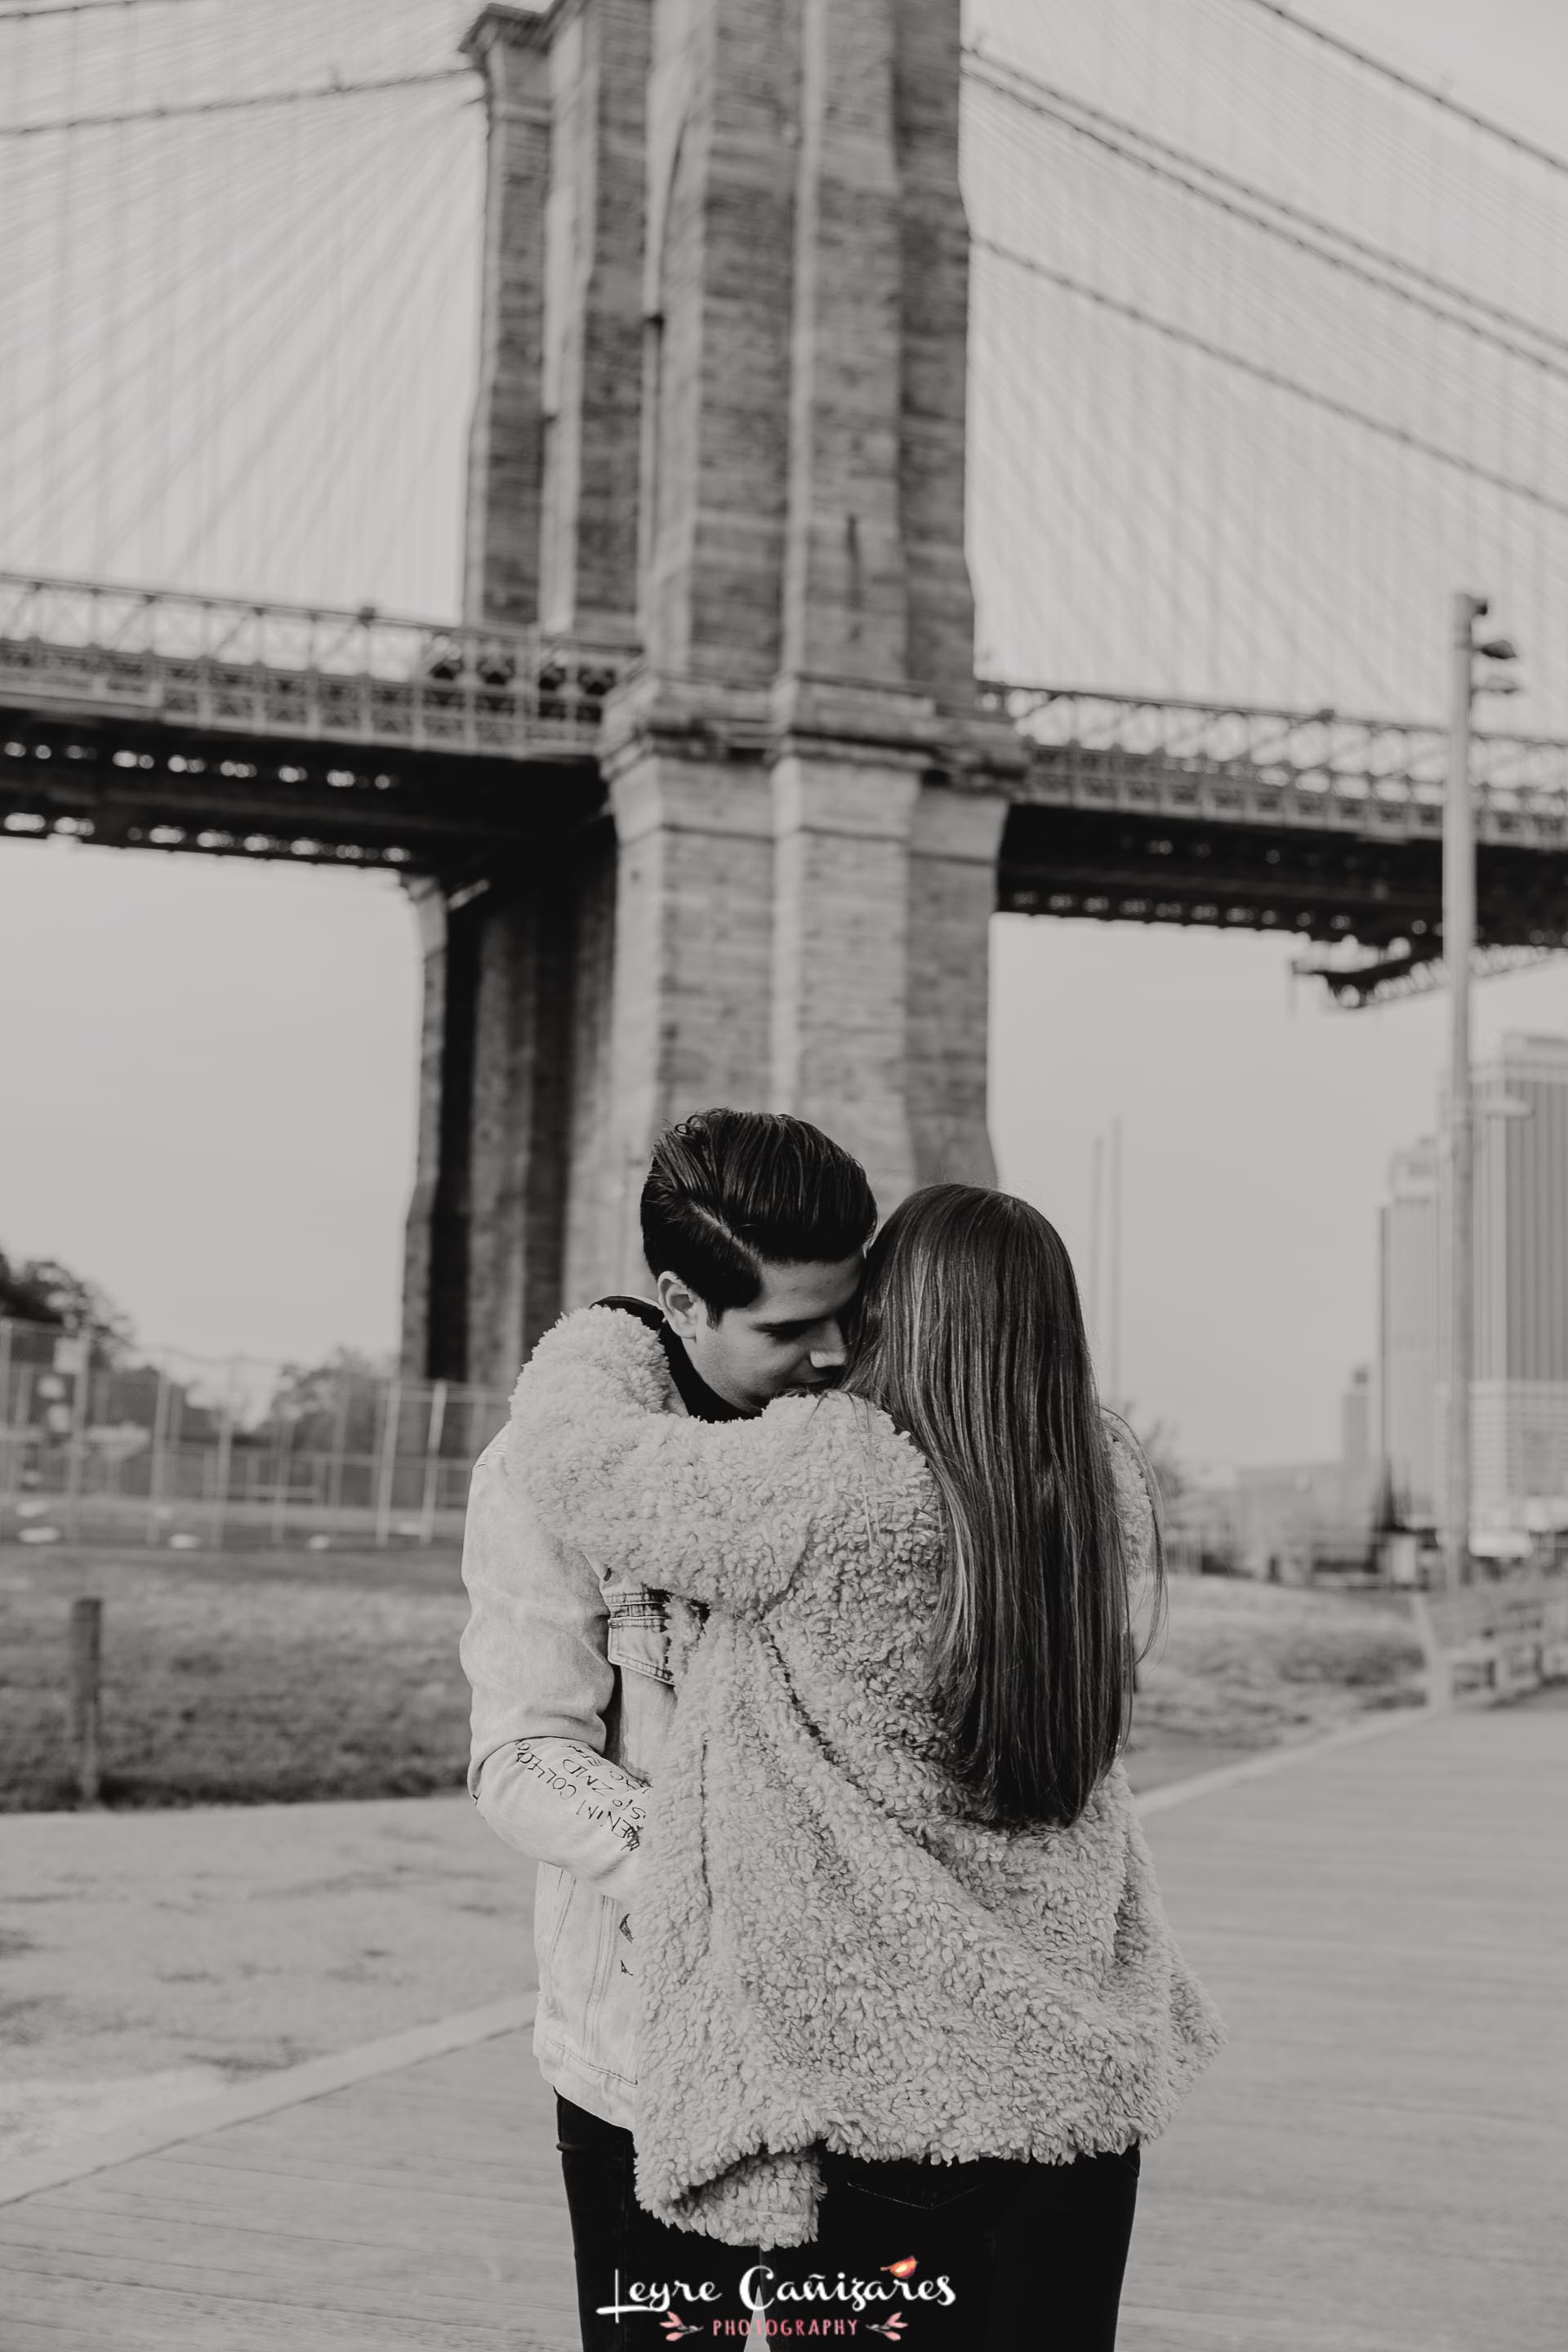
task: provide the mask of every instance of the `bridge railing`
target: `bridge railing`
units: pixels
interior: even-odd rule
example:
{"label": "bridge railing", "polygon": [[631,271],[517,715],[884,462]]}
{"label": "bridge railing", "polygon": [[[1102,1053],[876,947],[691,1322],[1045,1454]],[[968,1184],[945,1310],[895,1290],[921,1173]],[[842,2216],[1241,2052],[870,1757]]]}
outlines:
{"label": "bridge railing", "polygon": [[632,647],[552,640],[535,631],[470,627],[385,615],[369,605],[356,611],[234,600],[0,572],[0,698],[79,713],[98,708],[216,730],[508,756],[553,746],[566,752],[592,750],[605,697],[634,656]]}
{"label": "bridge railing", "polygon": [[[1347,817],[1364,819],[1372,807],[1416,819],[1422,828],[1440,824],[1447,752],[1447,733],[1440,726],[1343,714],[986,681],[980,688],[982,706],[1009,718],[1038,754],[1027,790],[1029,796],[1119,799],[1150,793],[1169,802],[1184,778],[1210,794],[1235,788],[1308,795],[1342,804]],[[1472,739],[1472,772],[1479,816],[1501,832],[1535,819],[1554,832],[1568,824],[1568,744],[1557,739],[1479,731]]]}

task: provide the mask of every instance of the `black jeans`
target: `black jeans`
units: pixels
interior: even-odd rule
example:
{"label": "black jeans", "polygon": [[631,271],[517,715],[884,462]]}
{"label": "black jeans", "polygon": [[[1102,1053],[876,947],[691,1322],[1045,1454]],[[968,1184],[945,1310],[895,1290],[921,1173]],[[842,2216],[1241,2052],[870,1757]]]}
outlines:
{"label": "black jeans", "polygon": [[[917,2161],[873,2162],[826,2153],[817,2241],[796,2249],[737,2248],[660,2223],[636,2203],[631,2135],[557,2097],[558,2139],[572,2222],[584,2352],[630,2352],[662,2342],[662,2331],[640,2309],[611,2315],[601,2306],[632,2303],[632,2284],[676,2288],[671,2305],[709,2340],[740,2340],[738,2327],[716,2339],[712,2321],[742,2321],[742,2278],[751,2270],[776,2339],[789,2342],[796,2319],[858,2316],[858,2333],[901,2310],[923,2351],[939,2344],[972,2352],[1027,2344],[1033,2352],[1114,2352],[1119,2300],[1136,2204],[1139,2149],[1054,2166],[991,2158],[948,2166]],[[833,2289],[841,2273],[871,2287],[858,2312],[852,2299],[793,2296],[788,2290],[816,2273]],[[711,2281],[717,2300],[679,2294]],[[915,2266],[900,2286],[891,2270],[908,2260]]]}

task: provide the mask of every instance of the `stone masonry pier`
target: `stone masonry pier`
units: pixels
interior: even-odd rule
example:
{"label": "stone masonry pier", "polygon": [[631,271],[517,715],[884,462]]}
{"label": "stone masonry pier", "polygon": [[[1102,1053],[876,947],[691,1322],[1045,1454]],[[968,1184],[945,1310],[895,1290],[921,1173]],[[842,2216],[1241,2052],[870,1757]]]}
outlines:
{"label": "stone masonry pier", "polygon": [[719,1101],[790,1110],[825,1124],[864,1160],[884,1207],[921,1181],[993,1174],[985,1126],[986,939],[1008,777],[1026,756],[1007,721],[977,709],[963,528],[968,235],[958,185],[959,5],[946,0],[562,0],[542,13],[497,2],[467,37],[489,106],[482,351],[468,487],[466,620],[619,648],[627,668],[605,703],[600,746],[605,814],[527,861],[422,891],[426,982],[419,1177],[408,1227],[405,1355],[412,1370],[502,1383],[561,1307],[641,1279],[635,1204],[654,1135],[672,1118]]}

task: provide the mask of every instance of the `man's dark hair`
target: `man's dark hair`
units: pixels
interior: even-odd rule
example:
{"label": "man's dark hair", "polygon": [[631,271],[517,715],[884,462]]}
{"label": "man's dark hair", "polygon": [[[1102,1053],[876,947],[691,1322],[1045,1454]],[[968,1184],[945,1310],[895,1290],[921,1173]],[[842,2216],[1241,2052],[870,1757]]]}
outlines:
{"label": "man's dark hair", "polygon": [[730,1308],[751,1305],[762,1291],[764,1264],[834,1263],[864,1249],[876,1221],[876,1202],[861,1164],[818,1129],[787,1115],[719,1108],[687,1118],[659,1137],[641,1196],[641,1226],[645,1253],[653,1276],[671,1271],[702,1300],[713,1322]]}

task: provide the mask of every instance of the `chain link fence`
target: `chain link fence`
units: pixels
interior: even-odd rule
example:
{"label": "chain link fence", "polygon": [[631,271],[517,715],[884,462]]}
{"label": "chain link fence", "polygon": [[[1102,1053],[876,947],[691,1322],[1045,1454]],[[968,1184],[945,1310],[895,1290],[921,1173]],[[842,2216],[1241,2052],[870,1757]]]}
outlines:
{"label": "chain link fence", "polygon": [[444,1544],[459,1541],[471,1464],[507,1419],[506,1392],[447,1381],[420,1381],[342,1365],[307,1370],[237,1357],[218,1361],[171,1351],[132,1363],[106,1360],[100,1343],[48,1327],[0,1318],[0,1540],[37,1543],[135,1540],[176,1549]]}

